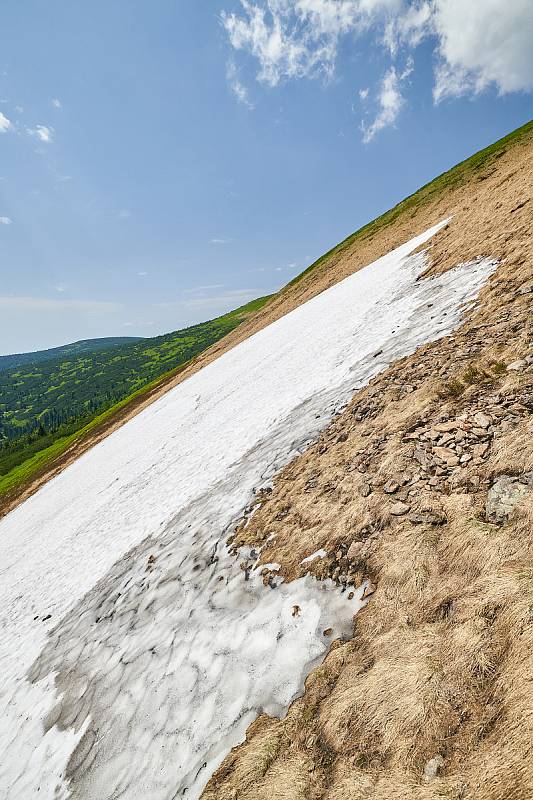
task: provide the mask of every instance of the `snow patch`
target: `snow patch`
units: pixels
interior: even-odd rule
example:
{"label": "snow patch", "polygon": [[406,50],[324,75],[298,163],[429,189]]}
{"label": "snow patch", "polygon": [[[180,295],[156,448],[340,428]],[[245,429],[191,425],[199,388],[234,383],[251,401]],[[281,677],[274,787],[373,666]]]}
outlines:
{"label": "snow patch", "polygon": [[310,562],[318,558],[322,559],[327,556],[327,551],[323,549],[320,549],[308,556],[303,559],[299,564],[305,564]]}
{"label": "snow patch", "polygon": [[[283,714],[329,646],[322,632],[332,627],[332,638],[350,635],[353,614],[361,607],[361,588],[351,602],[329,582],[318,583],[311,575],[273,589],[263,586],[259,570],[244,574],[223,543],[252,499],[254,487],[266,485],[283,465],[308,446],[354,393],[391,362],[452,331],[460,321],[462,304],[473,299],[497,263],[489,260],[475,261],[428,280],[417,280],[426,266],[424,254],[408,255],[447,223],[443,222],[326,291],[232,349],[176,387],[83,456],[0,522],[0,794],[12,800],[66,796],[91,800],[183,797],[198,798],[209,776],[259,713]],[[291,614],[295,604],[303,610],[296,617]]]}

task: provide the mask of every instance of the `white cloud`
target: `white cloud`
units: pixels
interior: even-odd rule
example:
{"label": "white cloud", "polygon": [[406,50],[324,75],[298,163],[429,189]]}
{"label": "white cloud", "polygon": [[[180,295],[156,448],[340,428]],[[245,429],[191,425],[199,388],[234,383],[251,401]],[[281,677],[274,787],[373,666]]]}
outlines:
{"label": "white cloud", "polygon": [[53,98],[51,102],[52,106],[55,108],[60,109],[62,108],[62,104],[60,100],[57,98]]}
{"label": "white cloud", "polygon": [[9,119],[1,112],[0,113],[0,133],[4,133],[11,129],[12,125]]}
{"label": "white cloud", "polygon": [[148,272],[146,271],[140,271],[136,274],[139,276],[143,277],[148,275]]}
{"label": "white cloud", "polygon": [[226,291],[217,295],[209,296],[188,298],[182,302],[182,305],[190,309],[210,311],[216,311],[222,313],[228,309],[234,308],[244,304],[260,296],[261,290],[240,289]]}
{"label": "white cloud", "polygon": [[403,72],[399,75],[394,66],[389,69],[383,78],[378,95],[378,112],[375,118],[371,124],[367,125],[363,122],[361,126],[363,133],[363,141],[367,143],[372,140],[377,133],[387,127],[394,125],[401,109],[405,103],[401,90],[402,83],[406,80],[411,73],[413,68],[410,60]]}
{"label": "white cloud", "polygon": [[[222,12],[221,19],[233,51],[248,53],[257,63],[257,81],[275,86],[284,80],[307,78],[330,78],[335,71],[340,40],[366,32],[388,55],[390,63],[378,90],[376,117],[372,124],[362,126],[364,137],[368,140],[385,127],[394,123],[404,102],[400,84],[404,80],[398,70],[398,60],[405,60],[424,39],[432,42],[436,64],[433,94],[436,103],[444,97],[478,93],[492,86],[502,93],[533,90],[533,0],[240,0],[240,10],[230,13]],[[360,97],[363,101],[369,97],[368,89],[361,89]],[[247,92],[239,98],[239,90],[232,89],[241,102],[246,102]],[[231,84],[236,72],[227,77]]]}
{"label": "white cloud", "polygon": [[57,292],[61,293],[65,292],[67,288],[65,284],[64,283],[60,283],[54,287]]}
{"label": "white cloud", "polygon": [[[164,308],[186,309],[198,311],[223,313],[228,310],[238,307],[266,293],[260,289],[232,289],[213,295],[202,294],[196,297],[188,297],[184,299],[173,301],[168,301],[157,303],[155,307]],[[219,288],[215,286],[211,288]]]}
{"label": "white cloud", "polygon": [[98,313],[113,313],[121,310],[122,305],[118,303],[107,301],[77,300],[65,300],[26,296],[0,296],[0,309],[4,309],[7,311],[25,311],[29,312],[46,311],[54,312],[67,311],[93,312]]}
{"label": "white cloud", "polygon": [[366,30],[375,18],[383,18],[392,13],[398,13],[402,7],[402,0],[255,0],[241,0],[242,13],[222,13],[221,18],[233,49],[246,51],[256,58],[259,64],[258,79],[273,86],[277,85],[282,79],[318,77],[330,78],[334,71],[340,37]]}
{"label": "white cloud", "polygon": [[24,110],[23,106],[17,105],[15,107],[15,112],[18,114],[22,114]]}
{"label": "white cloud", "polygon": [[241,0],[243,14],[222,13],[222,21],[234,50],[245,50],[252,54],[259,63],[258,79],[274,87],[284,78],[309,77],[319,75],[328,77],[332,74],[340,35],[352,28],[360,16],[358,0],[265,0],[261,3],[254,3],[247,0]]}
{"label": "white cloud", "polygon": [[232,85],[232,89],[239,102],[247,107],[251,110],[253,110],[254,106],[249,97],[248,89],[242,84],[238,81],[234,81]]}
{"label": "white cloud", "polygon": [[436,102],[444,97],[479,92],[494,84],[501,94],[512,92],[533,90],[533,3],[529,0],[486,0],[482,2],[470,3],[459,0],[436,0],[433,22],[439,42],[438,51],[440,62],[437,69],[434,95]]}
{"label": "white cloud", "polygon": [[427,36],[432,33],[434,29],[432,20],[433,8],[430,2],[425,1],[417,3],[404,4],[400,12],[387,20],[384,31],[383,43],[394,58],[402,46],[414,48]]}
{"label": "white cloud", "polygon": [[193,287],[183,290],[185,294],[198,293],[203,293],[223,288],[224,284],[214,284],[210,285],[205,285],[201,286]]}
{"label": "white cloud", "polygon": [[0,225],[11,225],[12,223],[12,219],[7,216],[0,216]]}
{"label": "white cloud", "polygon": [[152,320],[146,321],[137,320],[139,321],[129,321],[122,323],[123,328],[124,327],[135,327],[139,328],[140,327],[152,326],[156,323]]}
{"label": "white cloud", "polygon": [[223,245],[231,243],[233,240],[230,238],[212,238],[210,241],[211,244],[216,244]]}
{"label": "white cloud", "polygon": [[226,76],[231,90],[237,99],[239,103],[246,106],[248,109],[253,110],[254,105],[250,99],[247,87],[243,84],[239,78],[238,72],[234,61],[230,60],[227,65],[227,69]]}
{"label": "white cloud", "polygon": [[365,101],[368,97],[370,89],[367,86],[366,88],[360,89],[358,93],[361,100],[361,101]]}
{"label": "white cloud", "polygon": [[28,134],[37,138],[42,142],[47,143],[52,143],[54,135],[54,130],[52,127],[43,125],[36,125],[35,128],[26,128]]}
{"label": "white cloud", "polygon": [[120,209],[117,214],[117,218],[122,220],[131,218],[131,212],[127,209]]}

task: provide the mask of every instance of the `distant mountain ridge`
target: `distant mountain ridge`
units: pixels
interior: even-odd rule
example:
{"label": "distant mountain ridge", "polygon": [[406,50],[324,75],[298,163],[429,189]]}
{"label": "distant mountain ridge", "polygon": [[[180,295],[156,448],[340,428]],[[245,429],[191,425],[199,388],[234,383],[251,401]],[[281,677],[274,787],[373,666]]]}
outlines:
{"label": "distant mountain ridge", "polygon": [[27,364],[33,364],[52,359],[64,357],[69,357],[106,350],[110,348],[134,342],[141,341],[144,337],[103,337],[99,338],[82,340],[52,348],[32,352],[12,354],[0,356],[0,372]]}

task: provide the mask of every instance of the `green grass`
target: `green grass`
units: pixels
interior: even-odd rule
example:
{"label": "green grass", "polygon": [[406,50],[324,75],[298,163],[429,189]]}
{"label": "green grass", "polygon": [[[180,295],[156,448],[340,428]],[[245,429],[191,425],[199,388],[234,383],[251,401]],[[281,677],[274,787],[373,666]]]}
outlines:
{"label": "green grass", "polygon": [[467,182],[474,176],[483,179],[494,162],[510,148],[533,134],[533,120],[453,167],[416,191],[391,209],[359,229],[323,255],[288,283],[287,287],[293,286],[318,267],[324,265],[331,257],[339,255],[358,240],[369,238],[407,212],[413,212],[419,207],[433,200],[440,194]]}

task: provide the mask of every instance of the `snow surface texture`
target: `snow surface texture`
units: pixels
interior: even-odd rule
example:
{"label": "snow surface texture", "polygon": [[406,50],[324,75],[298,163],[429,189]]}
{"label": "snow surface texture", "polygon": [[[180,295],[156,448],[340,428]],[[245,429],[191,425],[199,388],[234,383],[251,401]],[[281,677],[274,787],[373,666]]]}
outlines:
{"label": "snow surface texture", "polygon": [[[283,464],[308,445],[353,393],[391,362],[450,332],[460,322],[462,304],[473,299],[496,264],[486,259],[463,265],[436,278],[416,281],[425,266],[424,254],[406,257],[446,223],[440,224],[306,303],[225,354],[175,388],[75,462],[0,523],[0,798],[11,800],[77,798],[85,800],[198,798],[210,775],[260,712],[281,715],[303,688],[304,677],[325,655],[333,638],[351,635],[353,614],[361,607],[361,592],[351,601],[330,583],[319,583],[310,576],[272,589],[263,586],[258,569],[241,570],[223,543],[253,497],[253,489],[267,484]],[[294,604],[302,610],[292,617]]]}

